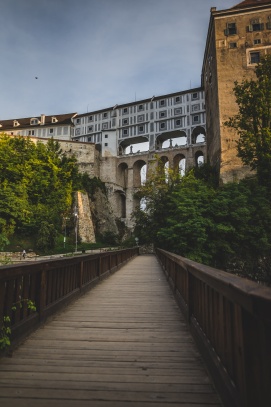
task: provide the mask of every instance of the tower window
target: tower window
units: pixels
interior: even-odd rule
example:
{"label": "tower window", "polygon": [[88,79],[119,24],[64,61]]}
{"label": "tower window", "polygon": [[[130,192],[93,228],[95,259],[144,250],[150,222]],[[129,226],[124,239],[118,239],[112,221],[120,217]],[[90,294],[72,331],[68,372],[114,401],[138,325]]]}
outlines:
{"label": "tower window", "polygon": [[237,23],[227,23],[227,27],[224,31],[224,33],[226,36],[235,35],[237,33],[236,24]]}
{"label": "tower window", "polygon": [[261,23],[261,19],[255,19],[250,21],[250,25],[247,27],[247,31],[250,32],[256,31],[260,31],[264,30],[264,25],[265,24]]}
{"label": "tower window", "polygon": [[256,64],[260,62],[260,52],[251,52],[250,55],[250,64]]}

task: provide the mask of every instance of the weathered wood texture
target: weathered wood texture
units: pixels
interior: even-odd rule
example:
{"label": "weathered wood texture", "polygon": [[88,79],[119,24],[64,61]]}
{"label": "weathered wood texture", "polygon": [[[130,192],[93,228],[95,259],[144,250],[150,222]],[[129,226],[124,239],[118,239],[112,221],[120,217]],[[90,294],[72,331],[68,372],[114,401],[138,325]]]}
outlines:
{"label": "weathered wood texture", "polygon": [[62,312],[50,317],[46,324],[33,333],[14,353],[12,358],[3,358],[0,362],[0,407],[44,407],[49,405],[55,407],[127,407],[167,407],[171,406],[202,407],[217,407],[221,404],[206,371],[186,324],[155,255],[146,255],[135,258],[108,279],[97,285],[90,291],[69,305]]}
{"label": "weathered wood texture", "polygon": [[[15,265],[0,267],[0,321],[2,321],[4,316],[10,317],[13,343],[46,319],[47,317],[76,296],[80,295],[110,273],[115,271],[136,255],[138,255],[138,248],[132,248],[103,253],[83,255],[56,260],[40,261]],[[28,309],[26,299],[34,302],[36,306],[36,313]],[[12,311],[13,305],[17,305],[16,310]]]}
{"label": "weathered wood texture", "polygon": [[157,249],[157,254],[177,299],[190,325],[191,331],[205,359],[226,406],[233,407],[253,407],[257,406],[266,407],[271,407],[271,289],[228,273],[202,265],[165,251]]}

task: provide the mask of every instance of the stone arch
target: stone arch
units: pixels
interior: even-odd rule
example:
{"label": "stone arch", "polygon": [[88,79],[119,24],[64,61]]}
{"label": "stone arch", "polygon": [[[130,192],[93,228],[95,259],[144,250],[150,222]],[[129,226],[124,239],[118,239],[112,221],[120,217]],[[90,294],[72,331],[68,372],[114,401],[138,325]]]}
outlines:
{"label": "stone arch", "polygon": [[119,165],[117,169],[117,184],[121,186],[124,189],[126,189],[128,184],[128,167],[127,163],[124,162],[120,164]]}
{"label": "stone arch", "polygon": [[196,167],[200,167],[204,162],[204,156],[203,152],[199,150],[199,152],[198,150],[195,154],[195,165]]}
{"label": "stone arch", "polygon": [[119,218],[126,218],[126,196],[123,190],[117,190],[115,191],[114,192],[114,197],[116,212],[117,210],[116,216]]}
{"label": "stone arch", "polygon": [[181,130],[176,130],[164,133],[158,135],[156,139],[156,145],[158,149],[171,148],[182,146],[187,144],[187,135],[185,131]]}
{"label": "stone arch", "polygon": [[173,159],[174,169],[175,171],[179,172],[181,176],[183,176],[185,175],[186,167],[186,159],[185,155],[181,154],[177,154]]}
{"label": "stone arch", "polygon": [[124,139],[119,142],[119,151],[122,155],[126,154],[124,155],[136,154],[142,151],[148,151],[149,149],[149,138],[145,136],[139,136],[135,137],[131,137]]}
{"label": "stone arch", "polygon": [[205,142],[206,135],[206,131],[204,127],[200,126],[198,126],[193,129],[191,137],[192,144],[195,144]]}
{"label": "stone arch", "polygon": [[136,188],[140,187],[143,183],[145,181],[143,178],[142,169],[145,168],[146,170],[146,162],[143,160],[138,160],[134,163],[133,168],[133,186]]}

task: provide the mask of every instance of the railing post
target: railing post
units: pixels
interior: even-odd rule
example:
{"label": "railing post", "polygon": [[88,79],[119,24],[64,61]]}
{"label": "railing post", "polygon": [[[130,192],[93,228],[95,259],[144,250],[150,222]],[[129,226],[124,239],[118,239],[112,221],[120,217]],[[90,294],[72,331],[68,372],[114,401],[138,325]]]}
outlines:
{"label": "railing post", "polygon": [[271,335],[271,325],[258,318],[257,318],[245,311],[243,311],[243,329],[244,351],[245,381],[244,386],[245,392],[243,395],[243,399],[247,407],[253,407],[257,405],[264,407],[270,407],[271,393],[270,355],[270,351],[269,351]]}
{"label": "railing post", "polygon": [[193,311],[193,300],[192,281],[192,277],[188,269],[186,269],[186,277],[187,283],[186,287],[187,293],[187,317],[189,324],[190,322]]}
{"label": "railing post", "polygon": [[78,282],[80,291],[82,290],[83,282],[83,276],[84,262],[82,261],[80,262],[79,277]]}
{"label": "railing post", "polygon": [[101,278],[102,270],[102,256],[100,253],[98,263],[98,275],[99,279]]}
{"label": "railing post", "polygon": [[39,316],[39,320],[42,321],[44,317],[45,309],[46,305],[46,301],[47,281],[47,272],[45,268],[43,268],[40,274],[39,300],[38,308]]}

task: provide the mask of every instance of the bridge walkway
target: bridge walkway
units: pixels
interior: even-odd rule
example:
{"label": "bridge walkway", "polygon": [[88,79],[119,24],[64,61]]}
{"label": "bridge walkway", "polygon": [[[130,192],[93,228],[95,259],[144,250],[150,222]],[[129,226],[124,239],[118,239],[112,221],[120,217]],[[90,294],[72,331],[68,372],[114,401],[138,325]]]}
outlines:
{"label": "bridge walkway", "polygon": [[86,407],[171,407],[175,406],[188,407],[221,407],[221,402],[214,389],[211,381],[156,257],[151,255],[143,255],[135,258],[116,273],[99,284],[86,294],[69,305],[62,311],[51,317],[45,324],[26,339],[14,352],[12,356],[0,359],[0,407]]}

